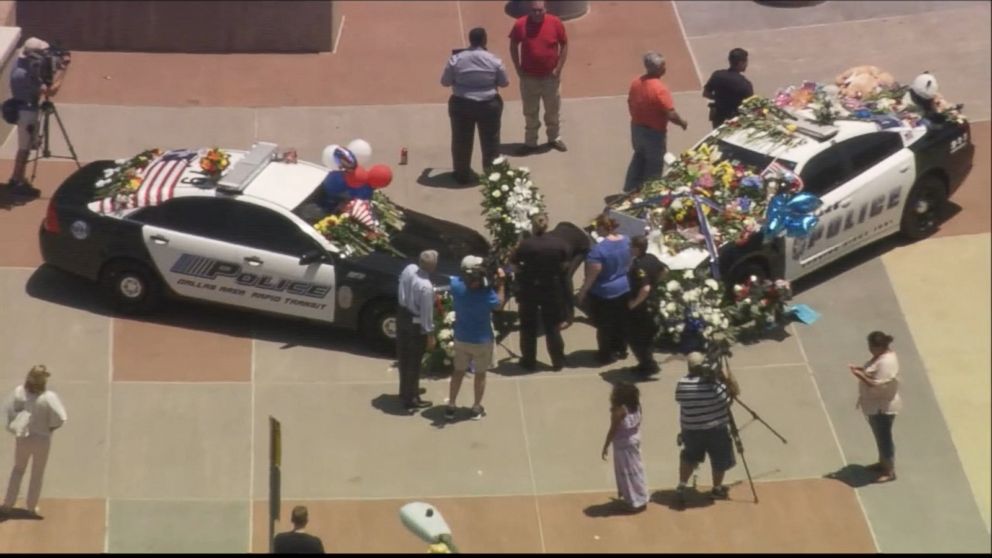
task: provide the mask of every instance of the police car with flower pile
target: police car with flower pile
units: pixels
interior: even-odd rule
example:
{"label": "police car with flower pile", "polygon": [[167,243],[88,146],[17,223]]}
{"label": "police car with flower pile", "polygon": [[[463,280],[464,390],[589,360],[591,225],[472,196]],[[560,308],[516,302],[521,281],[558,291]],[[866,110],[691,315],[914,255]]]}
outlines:
{"label": "police car with flower pile", "polygon": [[913,240],[927,237],[939,228],[946,201],[962,183],[972,165],[974,151],[969,126],[956,107],[946,112],[912,111],[906,105],[928,94],[914,83],[911,96],[904,87],[876,104],[862,103],[846,110],[838,101],[811,87],[808,96],[823,103],[797,109],[754,96],[742,105],[740,115],[715,130],[677,160],[669,154],[666,174],[659,183],[646,185],[642,191],[614,204],[615,213],[626,221],[626,230],[639,235],[647,224],[659,224],[651,250],[672,269],[704,268],[708,259],[713,272],[731,285],[743,283],[751,276],[798,279],[878,239],[899,233]]}
{"label": "police car with flower pile", "polygon": [[465,254],[486,255],[489,249],[486,240],[474,230],[396,206],[379,191],[367,203],[349,204],[345,212],[328,211],[322,182],[328,175],[327,167],[279,156],[277,145],[261,142],[248,151],[207,150],[147,151],[129,160],[92,162],[66,179],[53,196],[39,232],[42,256],[47,264],[101,283],[115,308],[123,312],[150,312],[168,295],[235,306],[261,312],[315,320],[362,331],[378,348],[389,349],[394,341],[397,282],[402,269],[424,249],[439,250],[439,266],[435,284],[445,284]]}

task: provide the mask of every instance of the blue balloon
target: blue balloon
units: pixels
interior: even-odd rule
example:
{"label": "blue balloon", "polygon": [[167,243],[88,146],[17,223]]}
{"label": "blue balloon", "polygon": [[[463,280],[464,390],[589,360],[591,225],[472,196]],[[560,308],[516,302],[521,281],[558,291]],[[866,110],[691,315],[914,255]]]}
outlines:
{"label": "blue balloon", "polygon": [[816,210],[823,202],[811,193],[801,192],[792,197],[786,204],[789,212],[792,213],[806,214]]}

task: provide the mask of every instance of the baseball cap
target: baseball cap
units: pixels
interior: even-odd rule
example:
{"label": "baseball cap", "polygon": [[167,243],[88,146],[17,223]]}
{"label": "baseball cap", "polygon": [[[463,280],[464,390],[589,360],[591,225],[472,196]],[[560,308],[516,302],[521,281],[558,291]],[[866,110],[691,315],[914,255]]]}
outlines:
{"label": "baseball cap", "polygon": [[43,51],[49,48],[49,44],[45,41],[35,37],[30,37],[23,43],[21,54],[22,57],[38,52]]}
{"label": "baseball cap", "polygon": [[481,257],[470,255],[464,257],[461,261],[460,268],[465,271],[471,270],[480,267],[484,261]]}

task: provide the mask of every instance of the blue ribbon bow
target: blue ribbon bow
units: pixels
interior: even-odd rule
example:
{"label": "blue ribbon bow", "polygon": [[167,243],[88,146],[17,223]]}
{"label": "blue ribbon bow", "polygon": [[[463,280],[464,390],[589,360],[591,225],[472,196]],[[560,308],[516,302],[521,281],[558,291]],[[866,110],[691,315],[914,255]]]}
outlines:
{"label": "blue ribbon bow", "polygon": [[800,237],[809,235],[818,223],[818,217],[812,213],[822,205],[821,200],[813,194],[802,192],[792,195],[783,193],[777,194],[771,199],[766,212],[766,220],[762,230],[766,239],[776,238],[784,234],[790,237]]}

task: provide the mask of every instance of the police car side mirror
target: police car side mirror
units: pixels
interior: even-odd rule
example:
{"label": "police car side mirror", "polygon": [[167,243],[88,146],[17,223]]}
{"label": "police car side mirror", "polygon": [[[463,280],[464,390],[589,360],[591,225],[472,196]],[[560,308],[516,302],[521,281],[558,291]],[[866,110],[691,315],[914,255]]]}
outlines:
{"label": "police car side mirror", "polygon": [[319,262],[329,262],[331,259],[325,251],[315,249],[305,253],[301,256],[299,261],[300,265],[308,265]]}

